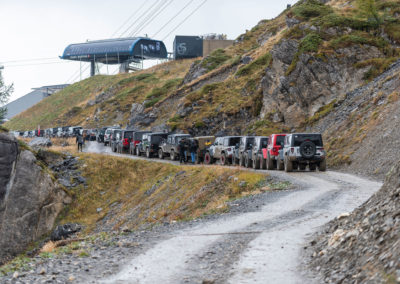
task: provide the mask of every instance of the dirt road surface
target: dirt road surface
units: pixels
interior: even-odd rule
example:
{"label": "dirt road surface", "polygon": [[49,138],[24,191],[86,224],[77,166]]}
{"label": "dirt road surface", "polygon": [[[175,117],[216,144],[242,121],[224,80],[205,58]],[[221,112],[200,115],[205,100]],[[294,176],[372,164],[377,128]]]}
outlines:
{"label": "dirt road surface", "polygon": [[[246,212],[224,216],[211,220],[201,222],[196,226],[176,231],[166,237],[139,255],[134,256],[123,265],[117,273],[99,282],[106,283],[203,283],[208,280],[212,283],[317,283],[321,282],[302,267],[302,251],[307,244],[307,238],[319,227],[342,213],[349,212],[361,204],[380,188],[381,183],[352,175],[331,171],[323,172],[301,172],[287,173],[269,170],[270,175],[299,185],[299,189],[281,192],[272,192],[263,196],[262,205]],[[86,144],[85,152],[100,153],[136,159],[144,159],[136,156],[115,154],[109,148],[95,142]],[[154,162],[177,163],[167,160],[153,159]]]}

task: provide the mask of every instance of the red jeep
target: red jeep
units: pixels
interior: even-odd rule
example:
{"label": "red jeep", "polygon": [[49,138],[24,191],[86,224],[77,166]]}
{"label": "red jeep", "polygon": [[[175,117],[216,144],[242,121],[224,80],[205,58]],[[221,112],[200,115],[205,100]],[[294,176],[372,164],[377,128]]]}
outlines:
{"label": "red jeep", "polygon": [[278,165],[279,150],[283,148],[284,139],[286,135],[287,134],[273,134],[269,136],[267,149],[266,147],[262,149],[263,155],[263,159],[261,164],[263,168],[263,169],[272,170],[277,169],[277,168],[281,170],[283,169],[281,164],[279,163]]}

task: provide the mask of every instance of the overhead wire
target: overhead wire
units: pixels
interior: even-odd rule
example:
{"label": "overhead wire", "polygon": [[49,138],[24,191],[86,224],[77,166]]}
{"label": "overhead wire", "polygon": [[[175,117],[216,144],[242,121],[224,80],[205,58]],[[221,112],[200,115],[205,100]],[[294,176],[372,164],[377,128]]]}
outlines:
{"label": "overhead wire", "polygon": [[167,26],[177,17],[195,0],[192,0],[188,3],[172,17],[155,33],[153,34],[152,38],[154,38]]}
{"label": "overhead wire", "polygon": [[25,62],[38,61],[51,60],[58,59],[58,57],[49,57],[47,58],[40,58],[26,59],[16,60],[0,61],[0,63],[4,64],[13,63]]}
{"label": "overhead wire", "polygon": [[150,8],[149,6],[146,11],[139,16],[125,31],[120,34],[119,37],[120,38],[125,34],[129,32],[137,23],[138,22],[145,16],[158,4],[159,4],[160,0],[155,0],[151,6],[150,4]]}
{"label": "overhead wire", "polygon": [[174,0],[170,0],[168,1],[170,2],[166,1],[164,6],[156,13],[151,17],[153,18],[150,18],[148,22],[136,32],[135,36],[136,36],[145,28],[156,18],[170,5],[171,5]]}
{"label": "overhead wire", "polygon": [[136,35],[138,30],[145,25],[145,24],[156,12],[160,10],[167,1],[163,2],[164,1],[161,1],[150,11],[149,12],[135,28],[129,32],[128,37],[133,37],[131,36]]}
{"label": "overhead wire", "polygon": [[197,11],[209,0],[205,0],[199,5],[186,17],[173,29],[161,40],[163,41],[171,34],[177,29],[185,22]]}
{"label": "overhead wire", "polygon": [[55,62],[48,62],[36,63],[20,64],[15,64],[17,65],[12,64],[8,65],[4,65],[4,67],[8,68],[13,67],[32,66],[41,65],[56,64],[59,64],[72,63],[71,61],[59,61]]}
{"label": "overhead wire", "polygon": [[153,22],[155,18],[156,18],[170,5],[171,5],[174,0],[170,0],[168,1],[170,2],[166,1],[164,6],[160,8],[158,12],[157,12],[149,19],[147,23],[138,30],[135,34],[136,37],[144,28],[145,28],[151,23]]}
{"label": "overhead wire", "polygon": [[144,7],[147,2],[148,1],[144,0],[141,6],[132,14],[127,19],[111,36],[112,39],[127,23]]}

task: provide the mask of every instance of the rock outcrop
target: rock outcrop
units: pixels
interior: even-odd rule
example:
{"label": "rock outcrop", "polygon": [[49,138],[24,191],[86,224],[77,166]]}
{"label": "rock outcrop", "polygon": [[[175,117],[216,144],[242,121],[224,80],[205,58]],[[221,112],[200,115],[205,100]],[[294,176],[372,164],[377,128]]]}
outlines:
{"label": "rock outcrop", "polygon": [[0,263],[21,252],[32,242],[51,231],[57,216],[63,208],[63,201],[66,195],[57,183],[54,182],[50,174],[43,168],[39,164],[36,157],[31,151],[25,150],[19,152],[17,140],[5,134],[0,134]]}
{"label": "rock outcrop", "polygon": [[336,50],[337,56],[332,56],[322,59],[314,55],[305,53],[300,55],[296,66],[291,73],[287,75],[287,71],[298,51],[299,46],[298,41],[287,39],[274,46],[271,52],[272,58],[272,64],[266,71],[266,73],[261,82],[263,95],[263,108],[261,112],[261,117],[270,119],[269,114],[278,112],[282,113],[285,124],[290,127],[298,127],[305,118],[312,116],[323,106],[340,96],[360,86],[363,82],[364,69],[358,69],[354,67],[355,63],[371,58],[379,57],[381,52],[375,47],[363,48],[356,46]]}
{"label": "rock outcrop", "polygon": [[316,236],[309,249],[311,267],[320,273],[325,281],[331,283],[400,283],[400,247],[399,243],[400,229],[400,161],[389,173],[382,188],[359,208],[349,215],[343,214],[331,222],[327,224],[322,233]]}

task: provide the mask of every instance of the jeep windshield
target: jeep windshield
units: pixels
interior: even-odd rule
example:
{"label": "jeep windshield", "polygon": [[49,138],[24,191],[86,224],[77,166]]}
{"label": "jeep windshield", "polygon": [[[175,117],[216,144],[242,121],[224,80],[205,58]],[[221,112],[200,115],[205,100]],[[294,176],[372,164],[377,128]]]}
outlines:
{"label": "jeep windshield", "polygon": [[237,146],[235,145],[240,143],[240,141],[241,137],[231,137],[229,140],[229,145],[225,145],[228,146]]}
{"label": "jeep windshield", "polygon": [[317,147],[323,147],[322,138],[323,137],[319,134],[296,134],[294,135],[293,136],[293,146],[296,147],[300,146],[304,141],[310,141],[314,143]]}
{"label": "jeep windshield", "polygon": [[128,138],[129,139],[133,138],[133,131],[125,131],[124,134],[124,138]]}
{"label": "jeep windshield", "polygon": [[150,132],[135,132],[133,135],[134,140],[137,141],[141,141],[143,139],[143,135],[148,133],[152,133]]}
{"label": "jeep windshield", "polygon": [[285,136],[281,135],[280,136],[276,136],[276,145],[283,145],[284,143]]}
{"label": "jeep windshield", "polygon": [[150,143],[153,144],[160,144],[162,140],[166,138],[165,135],[152,135],[148,137],[150,138]]}

